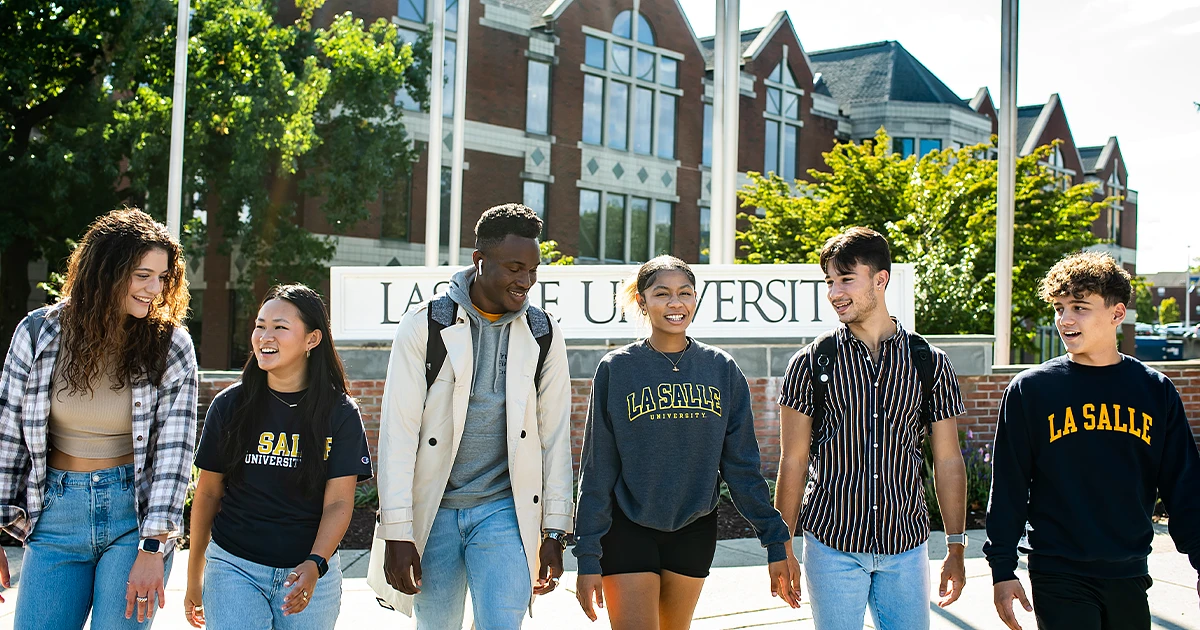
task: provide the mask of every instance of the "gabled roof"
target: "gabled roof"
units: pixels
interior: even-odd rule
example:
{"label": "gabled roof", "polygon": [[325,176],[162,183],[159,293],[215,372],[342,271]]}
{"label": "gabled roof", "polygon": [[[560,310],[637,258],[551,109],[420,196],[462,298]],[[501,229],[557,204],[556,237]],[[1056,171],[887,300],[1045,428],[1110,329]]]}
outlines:
{"label": "gabled roof", "polygon": [[[1045,104],[1038,105],[1022,106],[1017,108],[1017,122],[1016,147],[1021,155],[1025,155],[1029,152],[1023,150],[1042,115],[1045,110],[1048,116],[1049,110]],[[1033,139],[1035,143],[1041,134],[1040,127]],[[1040,126],[1044,128],[1044,121]]]}
{"label": "gabled roof", "polygon": [[995,105],[988,88],[985,86],[979,89],[972,99],[969,100],[967,104],[971,109],[977,112],[980,112],[984,105],[989,105],[994,111]]}
{"label": "gabled roof", "polygon": [[813,92],[816,94],[821,94],[832,98],[832,94],[829,89],[828,84],[820,73],[816,73],[814,81]]}
{"label": "gabled roof", "polygon": [[840,104],[847,105],[895,101],[951,104],[966,108],[966,104],[935,75],[895,40],[810,53],[813,72],[820,72],[832,95]]}
{"label": "gabled roof", "polygon": [[[797,43],[800,44],[799,37],[794,28],[787,11],[778,11],[767,25],[763,27],[741,31],[740,36],[740,59],[755,59],[765,48],[782,26],[786,23]],[[713,66],[715,35],[700,39],[701,51],[704,58],[707,70],[711,70]],[[801,43],[800,51],[811,68],[811,61]]]}
{"label": "gabled roof", "polygon": [[[705,67],[710,71],[713,67],[713,61],[715,54],[715,36],[704,37],[699,39],[702,54],[705,61]],[[740,32],[740,42],[739,59],[744,59],[749,49],[764,28],[757,28]]]}
{"label": "gabled roof", "polygon": [[569,4],[569,0],[500,0],[501,4],[524,11],[530,15],[531,21],[531,26],[540,26],[545,24],[547,20],[543,16],[548,13],[553,13],[553,9],[559,8],[560,4],[564,9],[566,4]]}
{"label": "gabled roof", "polygon": [[1084,172],[1089,174],[1097,172],[1096,164],[1105,147],[1103,146],[1095,146],[1091,147],[1080,147],[1079,151]]}
{"label": "gabled roof", "polygon": [[1118,142],[1116,136],[1111,136],[1104,145],[1100,146],[1084,147],[1079,149],[1085,172],[1090,174],[1097,173],[1107,168],[1109,164],[1120,152]]}

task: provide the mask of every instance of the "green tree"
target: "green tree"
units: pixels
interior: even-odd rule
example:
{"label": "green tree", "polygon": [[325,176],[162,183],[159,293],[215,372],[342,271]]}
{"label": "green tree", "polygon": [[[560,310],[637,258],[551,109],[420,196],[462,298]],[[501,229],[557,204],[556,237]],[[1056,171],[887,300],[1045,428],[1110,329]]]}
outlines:
{"label": "green tree", "polygon": [[[830,172],[810,171],[811,182],[796,181],[794,190],[780,178],[751,173],[751,183],[739,192],[744,206],[763,208],[764,216],[747,216],[748,230],[739,234],[748,263],[817,262],[824,240],[853,225],[869,227],[889,236],[895,262],[913,262],[920,280],[916,287],[917,327],[932,334],[991,333],[994,322],[996,161],[984,159],[992,145],[978,145],[905,158],[890,151],[890,141],[881,128],[874,141],[837,145],[824,156]],[[1036,295],[1038,281],[1062,255],[1097,242],[1089,229],[1103,205],[1092,200],[1093,185],[1087,184],[1061,190],[1052,173],[1038,162],[1047,160],[1051,147],[1045,147],[1018,159],[1014,239],[1013,299],[1013,340],[1016,347],[1032,351],[1036,325],[1049,319],[1047,307]]]}
{"label": "green tree", "polygon": [[574,265],[574,257],[563,254],[558,248],[558,243],[553,240],[539,241],[540,256],[542,263],[555,266],[570,265]]}
{"label": "green tree", "polygon": [[1182,317],[1177,300],[1173,297],[1168,297],[1160,302],[1158,310],[1159,320],[1161,324],[1168,324],[1182,321]]}
{"label": "green tree", "polygon": [[1156,322],[1157,310],[1153,304],[1153,299],[1150,290],[1154,283],[1147,281],[1144,277],[1138,276],[1133,278],[1133,283],[1135,294],[1135,306],[1138,322],[1152,324]]}

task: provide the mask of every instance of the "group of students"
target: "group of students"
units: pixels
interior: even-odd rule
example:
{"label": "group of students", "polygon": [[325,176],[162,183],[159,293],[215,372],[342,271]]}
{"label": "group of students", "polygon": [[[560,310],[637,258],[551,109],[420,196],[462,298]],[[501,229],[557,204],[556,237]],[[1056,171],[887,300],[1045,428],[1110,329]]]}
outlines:
{"label": "group of students", "polygon": [[[644,263],[625,287],[623,308],[646,324],[648,336],[605,355],[592,382],[576,493],[573,482],[570,424],[572,395],[565,341],[556,320],[527,300],[538,274],[541,220],[525,205],[507,204],[487,210],[477,224],[473,266],[455,274],[447,292],[407,312],[395,333],[381,410],[377,470],[379,511],[367,579],[382,603],[414,617],[419,630],[461,629],[469,590],[476,629],[519,629],[536,596],[556,590],[570,536],[578,562],[576,596],[587,619],[604,606],[613,629],[687,629],[715,554],[721,481],[767,551],[770,592],[796,609],[804,592],[819,630],[860,629],[869,608],[878,629],[929,628],[929,522],[922,479],[922,442],[930,438],[936,495],[947,533],[938,591],[941,607],[957,601],[965,584],[966,477],[955,418],[965,412],[954,370],[946,355],[889,315],[884,298],[892,267],[887,240],[869,229],[853,228],[828,240],[820,255],[830,302],[842,325],[795,353],[780,389],[781,454],[774,503],[763,477],[747,380],[728,353],[686,335],[698,304],[694,271],[668,255]],[[366,435],[331,336],[322,296],[304,285],[276,285],[262,300],[241,380],[214,397],[196,447],[197,369],[192,343],[183,325],[189,302],[181,248],[162,225],[138,210],[122,209],[97,218],[72,254],[61,301],[26,316],[14,333],[0,380],[0,527],[25,544],[15,628],[103,628],[148,627],[162,601],[194,464],[199,470],[191,503],[186,615],[191,625],[217,628],[333,628],[340,610],[342,586],[337,549],[351,518],[355,484],[373,475]],[[985,552],[992,569],[997,613],[1014,630],[1013,600],[1036,612],[1039,628],[1149,628],[1147,564],[1155,499],[1163,499],[1176,545],[1200,571],[1200,459],[1177,391],[1165,376],[1117,352],[1116,335],[1131,297],[1130,276],[1106,255],[1083,252],[1055,264],[1040,287],[1069,354],[1018,375],[1005,392],[997,427]],[[1028,553],[1033,606],[1015,575],[1019,548]],[[0,585],[10,587],[9,565],[0,553]]]}

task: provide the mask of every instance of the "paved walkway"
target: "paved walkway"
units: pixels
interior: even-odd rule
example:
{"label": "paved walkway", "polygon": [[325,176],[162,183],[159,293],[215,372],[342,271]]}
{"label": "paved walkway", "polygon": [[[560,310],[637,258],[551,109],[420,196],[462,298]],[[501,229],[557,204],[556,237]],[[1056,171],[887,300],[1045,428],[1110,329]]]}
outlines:
{"label": "paved walkway", "polygon": [[[808,604],[795,611],[771,596],[766,586],[765,553],[754,540],[721,541],[712,573],[705,585],[692,627],[696,630],[723,630],[784,627],[802,629],[814,628]],[[1200,603],[1196,591],[1196,573],[1183,555],[1177,553],[1164,528],[1158,528],[1149,567],[1155,582],[1149,594],[1155,630],[1200,630]],[[932,629],[1004,630],[993,609],[989,570],[980,550],[985,533],[972,530],[967,562],[968,582],[962,598],[946,610],[932,606]],[[336,628],[350,630],[381,628],[408,630],[413,627],[411,619],[379,607],[365,580],[367,557],[366,551],[342,551],[345,578],[343,608]],[[603,615],[597,625],[589,623],[574,598],[573,587],[575,579],[573,558],[568,552],[567,567],[560,590],[536,600],[533,617],[523,627],[529,630],[608,628]],[[155,630],[182,630],[190,627],[183,618],[181,599],[185,588],[187,553],[180,553],[167,586],[167,606],[159,614]],[[13,605],[19,587],[3,592],[7,603],[0,605],[0,630],[11,630]],[[931,539],[930,559],[931,575],[938,575],[945,546]],[[16,582],[19,578],[21,549],[6,548]],[[1037,628],[1032,615],[1018,609],[1021,622],[1024,629]],[[1018,573],[1028,588],[1027,575],[1023,569]],[[866,628],[872,628],[868,614]]]}

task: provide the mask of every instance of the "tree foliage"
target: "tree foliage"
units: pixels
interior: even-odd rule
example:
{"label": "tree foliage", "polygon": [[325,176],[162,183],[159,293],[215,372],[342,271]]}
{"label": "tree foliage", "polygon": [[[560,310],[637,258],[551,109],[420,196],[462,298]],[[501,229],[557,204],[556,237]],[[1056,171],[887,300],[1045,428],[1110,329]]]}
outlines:
{"label": "tree foliage", "polygon": [[1173,297],[1168,297],[1160,302],[1158,309],[1159,322],[1163,325],[1182,321],[1181,311],[1177,300]]}
{"label": "tree foliage", "polygon": [[[850,226],[867,226],[888,236],[894,261],[913,263],[917,270],[916,313],[918,330],[933,334],[991,333],[994,326],[995,256],[997,163],[987,157],[992,145],[984,144],[905,157],[890,151],[891,142],[882,128],[871,142],[840,144],[824,155],[828,171],[809,171],[810,182],[787,183],[775,175],[768,178],[751,172],[751,183],[738,193],[744,206],[761,208],[762,216],[746,215],[749,227],[739,234],[746,263],[817,262],[823,242]],[[1052,149],[1047,146],[1017,160],[1013,285],[1013,338],[1015,347],[1033,351],[1036,325],[1049,320],[1049,311],[1037,295],[1038,281],[1061,256],[1098,242],[1089,229],[1104,203],[1093,201],[1093,185],[1085,184],[1062,190],[1052,172],[1042,165]]]}
{"label": "tree foliage", "polygon": [[1135,302],[1136,318],[1137,322],[1151,324],[1156,323],[1157,315],[1157,310],[1153,304],[1153,298],[1150,290],[1154,285],[1143,277],[1138,276],[1133,278],[1133,286],[1135,294]]}

